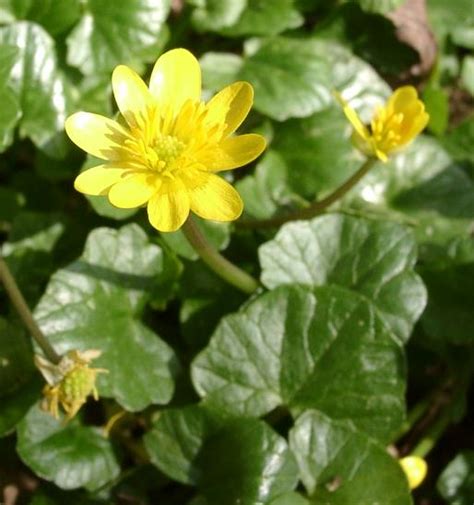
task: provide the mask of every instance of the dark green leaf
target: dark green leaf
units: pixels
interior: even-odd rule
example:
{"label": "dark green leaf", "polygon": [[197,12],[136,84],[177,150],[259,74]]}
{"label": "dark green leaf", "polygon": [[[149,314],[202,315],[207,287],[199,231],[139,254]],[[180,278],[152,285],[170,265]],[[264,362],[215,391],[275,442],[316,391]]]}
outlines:
{"label": "dark green leaf", "polygon": [[81,20],[67,38],[68,52],[67,60],[70,65],[77,67],[85,74],[104,73],[109,71],[119,64],[131,64],[135,62],[141,62],[144,55],[144,60],[148,62],[150,49],[154,47],[158,48],[160,40],[160,31],[169,11],[170,0],[129,0],[125,2],[111,2],[107,0],[86,0],[83,4],[84,14]]}
{"label": "dark green leaf", "polygon": [[35,312],[38,323],[58,351],[62,353],[70,349],[100,349],[104,354],[94,362],[94,366],[106,368],[111,373],[99,375],[98,388],[101,395],[114,398],[128,410],[140,410],[153,403],[168,403],[173,393],[172,369],[176,366],[173,352],[157,335],[142,323],[139,319],[145,303],[149,300],[156,279],[163,271],[163,253],[159,247],[149,244],[146,235],[137,225],[128,225],[117,231],[106,228],[95,229],[89,236],[83,255],[75,262],[54,274]]}
{"label": "dark green leaf", "polygon": [[36,405],[30,410],[28,414],[18,426],[18,443],[17,450],[22,459],[36,474],[45,479],[52,481],[58,486],[64,489],[74,489],[83,486],[91,490],[97,489],[113,479],[119,474],[119,467],[110,442],[97,428],[82,426],[75,420],[66,425],[62,422],[53,418],[50,414],[44,412]]}
{"label": "dark green leaf", "polygon": [[6,221],[10,222],[20,210],[24,202],[22,196],[11,188],[7,187],[0,186],[0,221]]}
{"label": "dark green leaf", "polygon": [[197,6],[192,15],[193,24],[198,31],[218,30],[232,25],[236,23],[247,5],[247,0],[200,0],[189,3],[195,3]]}
{"label": "dark green leaf", "polygon": [[284,286],[257,298],[238,313],[223,318],[206,349],[199,354],[192,366],[193,383],[205,402],[233,414],[251,416],[261,416],[281,405],[288,406],[296,414],[307,408],[317,408],[337,419],[349,419],[360,428],[383,440],[388,440],[398,428],[404,414],[404,363],[402,350],[372,306],[361,297],[341,288],[318,288],[315,294],[302,287]]}
{"label": "dark green leaf", "polygon": [[455,160],[462,161],[469,161],[474,165],[474,153],[472,149],[472,146],[474,142],[474,118],[469,118],[448,133],[442,140],[443,144]]}
{"label": "dark green leaf", "polygon": [[202,472],[199,486],[210,505],[235,504],[244,505],[267,504],[274,498],[295,488],[298,478],[297,468],[293,456],[289,450],[286,441],[262,421],[254,419],[239,419],[223,428],[206,441],[199,455],[199,464],[206,470]]}
{"label": "dark green leaf", "polygon": [[470,450],[466,450],[458,454],[448,465],[444,470],[439,478],[437,485],[437,489],[449,505],[471,505],[474,494],[474,451]]}
{"label": "dark green leaf", "polygon": [[152,463],[173,479],[186,484],[195,484],[200,480],[202,470],[195,461],[203,445],[205,439],[215,430],[218,425],[208,410],[199,405],[193,405],[186,408],[166,410],[160,413],[151,430],[145,435],[144,442]]}
{"label": "dark green leaf", "polygon": [[346,505],[350,504],[365,505],[412,505],[412,501],[407,480],[398,462],[386,452],[386,448],[364,434],[357,431],[350,422],[336,421],[317,411],[308,411],[299,418],[290,432],[290,446],[298,462],[303,483],[312,497],[311,503],[315,505]]}
{"label": "dark green leaf", "polygon": [[60,157],[66,153],[63,130],[66,117],[69,111],[70,99],[68,84],[57,68],[54,40],[39,26],[33,23],[25,22],[19,22],[6,27],[0,28],[0,44],[12,45],[18,49],[19,55],[11,72],[8,84],[14,92],[19,100],[22,112],[22,116],[19,123],[21,135],[30,137],[37,146],[54,156]]}
{"label": "dark green leaf", "polygon": [[273,240],[261,246],[259,253],[262,269],[262,281],[268,288],[295,283],[316,286],[336,284],[358,292],[372,301],[397,336],[403,341],[407,340],[415,323],[421,314],[426,304],[426,293],[422,281],[413,270],[416,260],[416,243],[410,230],[395,223],[380,221],[373,221],[341,215],[330,215],[317,218],[310,221],[301,221],[287,224],[281,229]]}

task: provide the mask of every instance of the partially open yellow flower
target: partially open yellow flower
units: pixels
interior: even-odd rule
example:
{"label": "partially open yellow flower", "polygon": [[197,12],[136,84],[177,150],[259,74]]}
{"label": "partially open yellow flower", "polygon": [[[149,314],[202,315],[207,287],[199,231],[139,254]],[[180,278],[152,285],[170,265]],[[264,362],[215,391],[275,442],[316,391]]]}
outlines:
{"label": "partially open yellow flower", "polygon": [[85,402],[89,395],[93,395],[94,399],[99,399],[95,384],[97,373],[107,373],[106,369],[90,368],[89,363],[94,359],[100,356],[101,351],[95,350],[80,351],[74,350],[68,352],[56,366],[40,356],[35,356],[35,363],[47,382],[43,390],[42,408],[50,413],[54,418],[59,418],[59,405],[63,408],[66,414],[66,420],[73,418]]}
{"label": "partially open yellow flower", "polygon": [[427,125],[429,118],[422,101],[418,99],[417,90],[412,86],[404,86],[399,88],[393,93],[384,107],[380,106],[377,108],[369,126],[365,126],[355,111],[344,101],[340,95],[335,95],[343,107],[345,114],[354,128],[353,140],[357,148],[369,156],[375,156],[384,162],[388,160],[389,155],[411,142]]}
{"label": "partially open yellow flower", "polygon": [[122,65],[115,68],[112,78],[113,92],[122,116],[118,122],[92,113],[80,112],[69,117],[66,122],[66,133],[79,147],[106,162],[80,174],[75,181],[75,188],[80,192],[91,195],[106,195],[113,205],[120,208],[134,208],[147,204],[149,220],[156,229],[167,232],[179,229],[187,218],[190,210],[206,220],[229,221],[239,218],[243,208],[242,200],[236,190],[215,173],[240,167],[252,161],[261,154],[265,147],[265,139],[258,134],[232,135],[246,117],[253,103],[253,89],[249,83],[237,82],[225,88],[207,103],[201,102],[201,74],[198,61],[188,50],[174,49],[163,54],[155,64],[148,87],[134,71]]}
{"label": "partially open yellow flower", "polygon": [[398,460],[407,478],[409,485],[410,489],[414,489],[420,485],[424,480],[427,474],[428,467],[426,462],[424,459],[417,456],[408,456]]}

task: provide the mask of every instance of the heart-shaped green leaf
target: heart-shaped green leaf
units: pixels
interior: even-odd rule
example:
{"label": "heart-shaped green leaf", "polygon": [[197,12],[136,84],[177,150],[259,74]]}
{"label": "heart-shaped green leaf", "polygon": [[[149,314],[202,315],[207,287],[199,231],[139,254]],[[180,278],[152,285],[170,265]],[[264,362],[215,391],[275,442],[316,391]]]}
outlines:
{"label": "heart-shaped green leaf", "polygon": [[167,403],[171,398],[174,386],[172,373],[175,363],[174,352],[158,336],[139,320],[144,306],[150,297],[157,278],[161,275],[164,261],[163,252],[158,246],[150,245],[144,232],[136,225],[128,225],[117,231],[109,228],[96,229],[89,235],[83,255],[75,262],[54,274],[35,312],[36,319],[42,329],[59,353],[72,349],[100,349],[103,355],[92,364],[107,369],[109,374],[99,374],[98,388],[101,395],[114,398],[128,410],[140,410],[153,403]]}

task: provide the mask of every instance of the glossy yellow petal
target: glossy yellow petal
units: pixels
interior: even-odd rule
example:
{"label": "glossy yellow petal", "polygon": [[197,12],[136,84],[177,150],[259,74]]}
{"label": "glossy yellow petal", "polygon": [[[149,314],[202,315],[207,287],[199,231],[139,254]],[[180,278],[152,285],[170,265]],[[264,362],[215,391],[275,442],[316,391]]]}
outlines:
{"label": "glossy yellow petal", "polygon": [[150,222],[153,227],[162,232],[170,232],[178,230],[186,220],[189,214],[190,206],[188,193],[182,182],[177,179],[171,182],[163,185],[157,193],[149,200],[147,208]]}
{"label": "glossy yellow petal", "polygon": [[367,140],[370,136],[368,129],[365,126],[360,119],[358,115],[352,107],[350,107],[346,100],[342,96],[339,92],[333,92],[334,96],[342,107],[344,113],[349,121],[352,125],[354,129],[362,140]]}
{"label": "glossy yellow petal", "polygon": [[119,168],[109,167],[105,165],[100,165],[86,170],[77,176],[74,182],[74,186],[77,191],[89,195],[105,195],[111,186],[120,181],[130,173],[130,170]]}
{"label": "glossy yellow petal", "polygon": [[133,175],[130,177],[113,185],[108,194],[108,197],[111,204],[119,208],[127,209],[139,207],[145,204],[157,191],[160,184],[156,175],[152,174],[141,173]]}
{"label": "glossy yellow petal", "polygon": [[230,221],[235,220],[241,215],[243,208],[243,203],[241,198],[237,191],[228,183],[223,179],[216,175],[202,172],[199,175],[199,184],[190,191],[190,200],[191,210],[204,219],[208,219],[218,221]]}
{"label": "glossy yellow petal", "polygon": [[117,122],[96,114],[84,112],[79,112],[70,116],[66,121],[65,126],[66,132],[72,141],[82,149],[91,154],[102,159],[111,160],[116,160],[120,158],[119,151],[124,142],[129,136],[128,132]]}
{"label": "glossy yellow petal", "polygon": [[228,170],[240,167],[249,163],[258,157],[264,150],[266,146],[266,142],[263,136],[256,134],[247,134],[233,137],[229,137],[220,143],[217,147],[211,146],[210,148],[199,153],[198,158],[199,163],[205,166],[207,170],[214,171],[219,171]]}
{"label": "glossy yellow petal", "polygon": [[153,106],[153,98],[147,87],[138,74],[128,67],[123,65],[119,65],[114,70],[112,76],[112,85],[115,99],[120,110],[127,122],[131,127],[144,126],[148,119],[148,115]]}
{"label": "glossy yellow petal", "polygon": [[388,116],[394,113],[403,112],[406,108],[411,106],[417,99],[418,97],[416,89],[412,86],[404,86],[399,88],[392,94],[387,103],[387,108]]}
{"label": "glossy yellow petal", "polygon": [[173,115],[177,114],[186,100],[190,99],[194,101],[199,101],[201,97],[201,72],[199,63],[195,57],[188,51],[184,49],[173,49],[163,54],[157,61],[153,69],[150,81],[150,90],[152,94],[157,99],[159,107],[164,108],[171,111]]}
{"label": "glossy yellow petal", "polygon": [[224,131],[224,136],[231,134],[237,129],[247,116],[252,106],[254,93],[252,87],[249,83],[241,81],[242,82],[236,82],[225,88],[217,94],[208,102],[207,107],[208,112],[207,116],[207,120],[212,123],[225,123],[226,127]]}

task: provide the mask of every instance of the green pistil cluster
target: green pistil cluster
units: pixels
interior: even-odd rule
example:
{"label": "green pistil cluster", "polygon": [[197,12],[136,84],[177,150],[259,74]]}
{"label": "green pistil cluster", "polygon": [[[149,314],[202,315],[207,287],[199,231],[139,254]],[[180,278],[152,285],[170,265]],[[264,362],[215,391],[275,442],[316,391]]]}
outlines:
{"label": "green pistil cluster", "polygon": [[175,137],[167,135],[161,135],[156,138],[152,146],[153,152],[156,157],[157,158],[152,160],[154,166],[160,170],[168,169],[170,164],[181,155],[185,147],[185,144]]}

